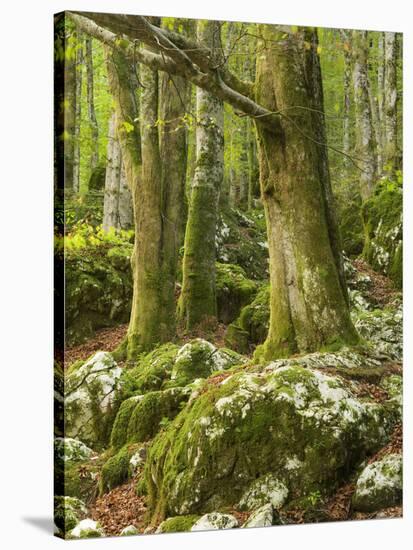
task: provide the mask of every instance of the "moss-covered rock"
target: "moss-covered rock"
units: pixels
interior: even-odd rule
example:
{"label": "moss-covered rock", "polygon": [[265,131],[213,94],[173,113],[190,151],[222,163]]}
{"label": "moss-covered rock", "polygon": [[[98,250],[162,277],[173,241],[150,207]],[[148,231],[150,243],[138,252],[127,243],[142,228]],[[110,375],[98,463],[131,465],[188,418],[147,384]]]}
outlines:
{"label": "moss-covered rock", "polygon": [[111,326],[121,323],[125,323],[129,320],[132,294],[132,276],[130,262],[133,245],[128,243],[113,247],[96,247],[92,249],[73,251],[65,255],[65,283],[66,345],[72,345],[81,342],[92,336],[97,329]]}
{"label": "moss-covered rock", "polygon": [[290,494],[304,496],[315,491],[330,491],[345,478],[354,466],[366,455],[385,443],[394,425],[400,418],[395,411],[377,403],[357,399],[351,390],[351,384],[337,377],[297,365],[281,366],[275,362],[261,372],[235,373],[217,385],[211,385],[195,399],[191,400],[166,431],[156,438],[150,448],[145,469],[149,509],[156,519],[167,516],[208,512],[237,504],[256,479],[270,473],[286,486]]}
{"label": "moss-covered rock", "polygon": [[230,514],[226,514],[217,512],[213,512],[204,515],[195,522],[190,531],[202,531],[211,530],[230,529],[238,527],[238,522],[236,518]]}
{"label": "moss-covered rock", "polygon": [[105,533],[99,523],[91,519],[87,518],[79,522],[70,532],[69,538],[76,539],[80,539],[95,538],[104,537]]}
{"label": "moss-covered rock", "polygon": [[94,454],[93,450],[88,447],[82,442],[78,440],[71,438],[55,438],[54,442],[55,456],[55,460],[59,461],[70,462],[82,462],[87,460],[91,458]]}
{"label": "moss-covered rock", "polygon": [[355,492],[352,499],[352,505],[355,510],[366,512],[372,512],[401,503],[403,486],[402,479],[402,472],[403,464],[401,454],[389,454],[380,460],[368,465],[362,472],[357,481]]}
{"label": "moss-covered rock", "polygon": [[130,525],[126,527],[120,532],[120,536],[132,536],[137,535],[139,534],[139,530],[133,525]]}
{"label": "moss-covered rock", "polygon": [[221,213],[217,230],[216,239],[216,244],[217,258],[219,262],[231,264],[239,266],[243,269],[248,277],[257,280],[262,280],[268,276],[268,249],[265,218],[263,210],[252,211],[247,214],[235,209],[227,209]]}
{"label": "moss-covered rock", "polygon": [[251,484],[242,496],[238,505],[241,510],[254,510],[268,503],[270,503],[273,508],[277,509],[281,508],[288,498],[288,488],[281,481],[271,474],[267,474],[252,482]]}
{"label": "moss-covered rock", "polygon": [[246,274],[243,268],[237,265],[216,263],[216,290],[217,300],[218,320],[226,324],[231,323],[239,315],[241,308],[250,303],[257,292],[257,283],[247,278]]}
{"label": "moss-covered rock", "polygon": [[57,535],[64,538],[68,532],[74,528],[80,521],[86,517],[87,511],[85,504],[80,500],[76,498],[67,496],[54,496],[54,522],[58,530]]}
{"label": "moss-covered rock", "polygon": [[54,363],[54,437],[64,437],[64,375],[62,366],[60,362],[56,361]]}
{"label": "moss-covered rock", "polygon": [[191,531],[192,526],[196,523],[200,516],[194,515],[187,515],[185,516],[179,516],[171,517],[163,521],[159,526],[156,531],[156,533],[169,533],[184,532]]}
{"label": "moss-covered rock", "polygon": [[354,325],[360,336],[368,342],[374,349],[376,354],[385,356],[391,359],[399,361],[402,359],[403,349],[403,313],[402,306],[400,303],[398,307],[391,307],[369,311],[354,311],[352,314]]}
{"label": "moss-covered rock", "polygon": [[264,285],[260,289],[255,298],[251,303],[243,308],[237,320],[228,327],[226,335],[226,344],[230,347],[242,353],[247,353],[258,344],[263,343],[267,336],[269,326],[270,310],[270,285]]}
{"label": "moss-covered rock", "polygon": [[150,439],[159,431],[162,426],[175,417],[189,398],[191,392],[191,388],[177,388],[151,392],[141,396],[134,396],[124,401],[121,405],[114,423],[111,436],[111,446],[116,449],[122,447],[128,443],[141,443]]}
{"label": "moss-covered rock", "polygon": [[363,255],[373,268],[391,277],[397,287],[401,288],[403,275],[402,262],[402,217],[403,203],[401,182],[383,180],[378,184],[372,197],[363,204],[362,213],[365,237]]}
{"label": "moss-covered rock", "polygon": [[102,468],[99,489],[101,494],[110,491],[117,486],[125,482],[137,472],[137,464],[136,460],[132,460],[142,447],[140,444],[128,444],[123,447],[113,456],[106,461]]}
{"label": "moss-covered rock", "polygon": [[66,379],[65,390],[65,430],[68,437],[79,438],[88,445],[97,450],[105,446],[108,442],[115,414],[115,396],[120,384],[120,378],[122,369],[118,367],[111,354],[106,352],[96,352],[90,359],[70,370]]}
{"label": "moss-covered rock", "polygon": [[281,521],[277,512],[276,514],[273,507],[271,504],[265,504],[265,505],[254,511],[244,524],[243,523],[242,528],[247,528],[266,527],[281,524]]}

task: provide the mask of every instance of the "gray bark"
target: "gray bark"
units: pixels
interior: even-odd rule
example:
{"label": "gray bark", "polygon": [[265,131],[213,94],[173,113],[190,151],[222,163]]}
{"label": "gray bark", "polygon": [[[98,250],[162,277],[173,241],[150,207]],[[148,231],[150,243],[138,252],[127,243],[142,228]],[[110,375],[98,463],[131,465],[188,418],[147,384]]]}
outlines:
{"label": "gray bark", "polygon": [[396,64],[397,55],[396,50],[396,34],[391,32],[385,32],[385,81],[384,88],[385,92],[384,99],[384,126],[385,130],[384,137],[384,167],[389,174],[396,169],[398,164],[397,153],[397,113],[396,109],[397,99],[397,87]]}
{"label": "gray bark", "polygon": [[90,161],[90,165],[91,173],[97,167],[99,160],[99,144],[98,140],[99,136],[98,126],[94,103],[94,79],[93,64],[92,41],[91,37],[86,37],[85,44],[85,57],[87,76],[87,94],[88,114],[91,131],[92,151]]}

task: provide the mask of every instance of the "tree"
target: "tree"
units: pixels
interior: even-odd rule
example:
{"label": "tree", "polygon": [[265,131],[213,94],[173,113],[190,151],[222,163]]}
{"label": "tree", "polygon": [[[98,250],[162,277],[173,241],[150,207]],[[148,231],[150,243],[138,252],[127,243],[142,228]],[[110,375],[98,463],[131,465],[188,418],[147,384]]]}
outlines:
{"label": "tree", "polygon": [[384,99],[384,166],[390,173],[398,168],[397,133],[397,114],[396,110],[397,100],[397,75],[396,71],[397,63],[397,48],[396,33],[389,32],[385,32],[384,45],[385,54]]}
{"label": "tree", "polygon": [[64,132],[63,136],[64,144],[64,184],[65,190],[74,191],[74,166],[76,111],[76,86],[77,40],[77,36],[73,26],[65,23],[65,50],[64,54],[65,58],[64,75]]}
{"label": "tree", "polygon": [[351,322],[342,280],[336,227],[329,215],[332,209],[326,161],[326,149],[323,118],[314,109],[313,101],[320,103],[322,91],[316,48],[317,41],[314,30],[309,37],[302,31],[294,32],[289,28],[280,30],[275,26],[265,25],[260,28],[262,40],[272,45],[264,49],[257,62],[257,100],[269,110],[284,114],[277,120],[276,139],[257,121],[261,187],[267,222],[270,258],[271,304],[270,326],[267,339],[258,355],[266,359],[319,349],[324,346],[355,342],[357,337]]}
{"label": "tree", "polygon": [[356,117],[356,147],[357,155],[362,161],[362,170],[360,176],[360,192],[363,200],[369,199],[373,191],[377,175],[377,162],[376,143],[373,126],[371,105],[370,101],[368,71],[367,61],[368,57],[368,35],[367,31],[353,31],[352,35],[354,47],[353,50],[353,74],[354,94]]}
{"label": "tree", "polygon": [[80,184],[80,129],[82,108],[82,85],[83,69],[84,55],[83,51],[84,41],[82,36],[78,32],[78,41],[76,49],[75,78],[76,81],[75,86],[75,115],[73,135],[73,187],[74,191],[79,192]]}
{"label": "tree", "polygon": [[[197,92],[196,125],[196,164],[194,178],[192,184],[184,247],[182,292],[179,307],[180,317],[183,321],[187,330],[192,330],[203,321],[216,320],[217,311],[215,281],[215,263],[216,259],[215,244],[219,196],[223,177],[223,104],[221,100],[205,90],[198,88]],[[219,40],[219,23],[212,21],[199,21],[197,31],[198,41],[214,52],[215,61],[219,62],[218,56]]]}
{"label": "tree", "polygon": [[104,205],[103,210],[103,229],[108,232],[110,228],[123,229],[129,229],[133,224],[133,214],[131,193],[127,183],[125,168],[122,159],[121,149],[117,134],[119,122],[115,111],[111,117],[109,124],[107,151],[107,163],[105,175]]}
{"label": "tree", "polygon": [[351,344],[357,341],[357,335],[351,321],[341,273],[340,249],[334,219],[329,182],[326,178],[327,159],[323,115],[313,104],[321,102],[321,75],[317,55],[315,30],[308,36],[302,31],[268,25],[261,26],[261,50],[257,62],[257,78],[254,86],[237,78],[226,68],[216,62],[212,51],[204,44],[195,43],[182,35],[160,29],[139,16],[108,16],[100,14],[86,14],[96,22],[95,35],[116,49],[116,33],[124,33],[134,40],[138,39],[161,53],[134,48],[131,42],[125,44],[125,52],[148,66],[187,78],[199,87],[253,118],[257,127],[261,188],[267,222],[270,262],[271,295],[269,335],[266,342],[257,356],[265,360],[342,344]]}
{"label": "tree", "polygon": [[99,132],[95,109],[94,98],[94,77],[93,64],[92,41],[91,37],[85,37],[85,59],[87,78],[87,96],[88,114],[91,131],[92,148],[90,162],[90,167],[92,172],[97,167],[99,160]]}

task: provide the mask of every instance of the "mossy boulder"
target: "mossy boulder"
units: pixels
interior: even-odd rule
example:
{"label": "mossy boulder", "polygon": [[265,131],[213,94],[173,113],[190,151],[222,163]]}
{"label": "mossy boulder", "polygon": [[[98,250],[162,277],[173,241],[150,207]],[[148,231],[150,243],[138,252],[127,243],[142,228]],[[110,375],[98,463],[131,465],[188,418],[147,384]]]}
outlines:
{"label": "mossy boulder", "polygon": [[247,510],[252,511],[268,503],[270,503],[273,508],[277,509],[281,508],[288,498],[288,488],[276,477],[271,474],[266,474],[251,483],[240,499],[238,507],[242,510]]}
{"label": "mossy boulder", "polygon": [[88,447],[82,442],[79,440],[71,438],[55,438],[54,442],[55,456],[55,460],[60,461],[69,462],[82,462],[90,459],[94,455],[94,451]]}
{"label": "mossy boulder", "polygon": [[402,288],[403,268],[402,264],[403,244],[402,227],[403,202],[401,181],[382,180],[377,186],[373,196],[363,204],[362,213],[365,237],[363,255],[372,267],[390,277],[398,288]]}
{"label": "mossy boulder", "polygon": [[209,512],[228,506],[238,505],[244,494],[263,476],[270,474],[282,483],[294,497],[309,495],[314,491],[329,492],[342,482],[360,460],[386,442],[394,424],[401,419],[394,410],[378,403],[357,399],[351,388],[351,384],[337,377],[297,365],[281,365],[274,363],[261,372],[236,372],[217,385],[212,385],[189,403],[165,431],[155,439],[150,448],[145,468],[149,510],[155,519],[168,516]]}
{"label": "mossy boulder", "polygon": [[184,532],[191,531],[192,526],[196,523],[200,516],[194,515],[187,515],[185,516],[179,516],[171,517],[163,521],[159,526],[156,531],[156,533],[169,533]]}
{"label": "mossy boulder", "polygon": [[139,530],[133,525],[130,525],[126,527],[120,532],[120,536],[134,536],[139,534]]}
{"label": "mossy boulder", "polygon": [[254,297],[257,291],[257,283],[247,278],[246,274],[243,268],[237,265],[229,264],[216,263],[216,292],[217,298],[218,320],[226,324],[231,323],[239,315],[241,308],[250,303]]}
{"label": "mossy boulder", "polygon": [[70,346],[83,341],[92,336],[97,329],[113,326],[117,324],[129,322],[132,294],[132,275],[130,261],[133,245],[126,242],[122,245],[111,247],[98,247],[91,249],[83,249],[65,254],[65,286],[66,344]]}
{"label": "mossy boulder", "polygon": [[64,437],[64,375],[62,366],[60,362],[55,361],[54,366],[54,437]]}
{"label": "mossy boulder", "polygon": [[137,470],[137,465],[133,458],[141,448],[141,445],[137,444],[128,444],[123,447],[113,456],[106,461],[102,468],[100,480],[99,490],[101,494],[110,491],[117,486],[125,482],[135,474]]}
{"label": "mossy boulder", "polygon": [[268,277],[268,248],[264,210],[258,210],[252,211],[247,214],[236,209],[225,209],[221,214],[218,225],[216,237],[216,249],[218,262],[240,266],[245,272],[248,278],[258,280],[262,280]]}
{"label": "mossy boulder", "polygon": [[355,328],[361,337],[368,342],[374,349],[376,354],[386,357],[393,360],[401,361],[403,353],[403,314],[402,303],[396,307],[390,307],[368,311],[353,311],[352,316]]}
{"label": "mossy boulder", "polygon": [[67,436],[81,439],[84,443],[97,450],[105,447],[108,442],[116,410],[116,392],[120,385],[120,378],[122,370],[117,364],[109,352],[98,352],[82,364],[74,366],[67,375],[65,386],[65,428]]}
{"label": "mossy boulder", "polygon": [[74,539],[100,538],[105,536],[104,530],[102,528],[99,523],[91,519],[88,518],[81,521],[70,531],[69,538]]}
{"label": "mossy boulder", "polygon": [[247,528],[266,527],[281,524],[281,522],[278,513],[275,513],[273,506],[270,504],[265,504],[253,512],[247,520],[242,526],[242,528]]}
{"label": "mossy boulder", "polygon": [[402,491],[403,487],[402,476],[403,463],[401,454],[389,454],[383,458],[367,466],[362,472],[356,483],[356,489],[352,499],[352,505],[355,510],[365,512],[373,512],[381,509],[400,504],[402,500]]}
{"label": "mossy boulder", "polygon": [[213,512],[204,515],[197,520],[191,528],[191,531],[200,531],[213,530],[230,529],[238,527],[238,522],[236,518],[230,514],[226,514],[217,512]]}
{"label": "mossy boulder", "polygon": [[268,332],[270,313],[270,285],[264,285],[258,292],[254,300],[248,305],[243,308],[237,320],[228,327],[225,339],[227,345],[241,353],[248,353],[253,347],[264,342]]}
{"label": "mossy boulder", "polygon": [[54,496],[54,522],[58,530],[56,534],[64,538],[68,532],[74,528],[80,521],[86,517],[87,513],[87,509],[84,503],[80,500],[76,498],[68,496]]}

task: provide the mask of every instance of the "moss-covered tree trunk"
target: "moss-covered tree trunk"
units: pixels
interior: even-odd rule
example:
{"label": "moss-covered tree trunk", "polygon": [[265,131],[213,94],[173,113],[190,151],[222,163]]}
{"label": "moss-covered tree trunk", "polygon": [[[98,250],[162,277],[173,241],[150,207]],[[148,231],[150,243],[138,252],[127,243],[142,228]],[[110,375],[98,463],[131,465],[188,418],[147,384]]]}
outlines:
{"label": "moss-covered tree trunk", "polygon": [[[272,132],[257,121],[261,189],[267,221],[269,247],[271,292],[270,307],[270,325],[267,340],[257,351],[257,359],[265,360],[357,341],[357,336],[351,322],[341,272],[336,225],[332,213],[333,205],[329,180],[326,150],[325,141],[324,118],[313,110],[322,100],[321,74],[316,50],[317,44],[315,33],[310,36],[303,31],[293,32],[291,28],[279,29],[265,24],[261,27],[262,39],[272,46],[264,48],[257,61],[256,100],[269,110],[282,113]],[[308,44],[312,49],[307,53]]]}
{"label": "moss-covered tree trunk", "polygon": [[[184,243],[183,274],[182,292],[179,305],[179,315],[188,331],[203,322],[216,321],[217,310],[215,280],[215,261],[216,257],[215,244],[219,197],[223,176],[223,102],[204,90],[197,88],[196,165],[191,191],[189,209]],[[216,52],[219,47],[219,24],[213,21],[199,21],[197,30],[198,40]]]}
{"label": "moss-covered tree trunk", "polygon": [[92,42],[92,38],[86,36],[85,43],[85,59],[87,78],[87,96],[88,114],[91,133],[92,148],[90,160],[90,165],[91,173],[97,167],[99,160],[99,131],[95,108],[94,93],[94,78],[93,61]]}
{"label": "moss-covered tree trunk", "polygon": [[[162,220],[163,224],[162,247],[162,269],[164,274],[162,292],[162,304],[163,316],[171,320],[171,336],[175,329],[176,310],[175,289],[175,284],[177,277],[179,250],[183,243],[184,238],[186,211],[186,200],[187,144],[187,128],[185,122],[186,109],[190,98],[190,83],[183,78],[162,73],[160,81],[160,117],[161,121],[160,144],[160,150],[162,165]],[[177,32],[182,25],[190,35],[192,23],[175,18],[168,27]]]}
{"label": "moss-covered tree trunk", "polygon": [[360,173],[359,182],[361,195],[364,201],[372,195],[377,175],[377,147],[372,120],[372,113],[369,94],[368,63],[368,35],[367,31],[353,31],[352,35],[353,41],[353,76],[356,122],[356,151],[359,162],[362,169]]}
{"label": "moss-covered tree trunk", "polygon": [[389,32],[385,32],[384,44],[385,58],[384,105],[384,167],[387,172],[391,173],[398,168],[397,135],[397,113],[396,109],[397,101],[397,75],[396,71],[397,61],[397,48],[396,33]]}
{"label": "moss-covered tree trunk", "polygon": [[73,191],[74,183],[74,152],[75,134],[76,112],[76,52],[77,36],[72,26],[65,22],[64,64],[64,96],[63,100],[64,112],[64,130],[63,134],[64,146],[64,187],[66,191]]}
{"label": "moss-covered tree trunk", "polygon": [[84,56],[83,52],[84,42],[82,35],[78,32],[78,42],[76,52],[76,80],[75,97],[76,95],[75,104],[75,121],[73,137],[74,142],[73,159],[73,185],[74,191],[79,192],[80,188],[80,132],[82,109],[81,111],[82,103],[82,90],[83,70]]}
{"label": "moss-covered tree trunk", "polygon": [[123,229],[128,229],[133,226],[133,210],[131,193],[127,183],[125,168],[123,164],[120,144],[117,136],[118,126],[118,119],[115,111],[110,118],[108,131],[107,158],[107,162],[105,176],[105,182],[103,216],[103,229],[108,232],[110,228]]}

